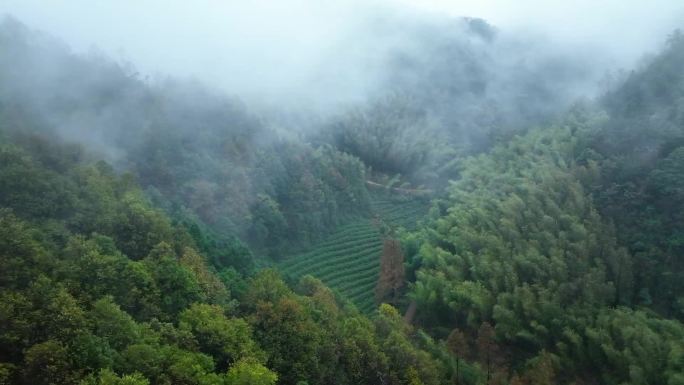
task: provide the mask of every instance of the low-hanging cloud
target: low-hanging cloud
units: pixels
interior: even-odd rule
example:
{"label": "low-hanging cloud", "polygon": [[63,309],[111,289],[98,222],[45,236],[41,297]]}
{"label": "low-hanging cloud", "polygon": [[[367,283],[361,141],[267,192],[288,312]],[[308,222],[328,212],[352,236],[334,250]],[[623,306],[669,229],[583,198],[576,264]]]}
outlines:
{"label": "low-hanging cloud", "polygon": [[411,25],[418,23],[448,23],[456,16],[481,17],[499,28],[503,40],[524,34],[539,42],[546,40],[543,50],[570,51],[596,66],[596,72],[632,66],[635,59],[643,53],[658,50],[652,45],[664,40],[667,33],[677,26],[677,15],[684,15],[684,5],[677,1],[658,0],[648,5],[614,0],[597,2],[580,1],[559,3],[536,1],[418,1],[404,0],[400,2],[347,0],[333,1],[295,0],[275,1],[261,0],[245,2],[204,0],[190,3],[184,2],[153,0],[143,2],[130,0],[98,2],[79,0],[66,2],[29,0],[6,0],[0,7],[0,12],[9,13],[31,27],[43,30],[63,40],[80,53],[95,47],[116,60],[132,63],[143,76],[159,77],[168,75],[195,78],[206,84],[249,101],[281,106],[299,104],[318,110],[362,101],[384,84],[387,56],[398,51],[419,56],[422,42],[406,31],[416,31]]}

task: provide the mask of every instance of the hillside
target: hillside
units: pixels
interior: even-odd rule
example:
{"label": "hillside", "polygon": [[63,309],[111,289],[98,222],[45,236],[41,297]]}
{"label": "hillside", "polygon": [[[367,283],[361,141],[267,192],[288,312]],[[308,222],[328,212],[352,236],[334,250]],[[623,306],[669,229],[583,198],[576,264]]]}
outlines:
{"label": "hillside", "polygon": [[[332,31],[323,37],[325,57],[297,57],[313,72],[311,79],[284,65],[305,47],[278,47],[282,61],[265,63],[240,63],[240,45],[214,54],[229,54],[237,64],[279,68],[290,82],[279,83],[285,96],[279,105],[268,104],[273,95],[253,95],[243,100],[217,85],[171,75],[149,78],[130,65],[95,51],[73,52],[67,44],[7,17],[0,24],[0,385],[684,385],[684,34],[673,32],[658,52],[601,86],[591,85],[605,56],[588,57],[581,47],[498,28],[481,19],[410,13],[352,13],[354,32],[334,39]],[[301,97],[307,92],[282,85],[312,82],[313,102]],[[348,103],[332,103],[358,83],[365,84]],[[230,36],[260,52],[268,44]],[[271,78],[238,80],[254,86]],[[189,55],[187,66],[200,59]]]}
{"label": "hillside", "polygon": [[[182,222],[173,222],[161,209],[153,207],[130,175],[119,176],[104,162],[91,163],[78,146],[58,146],[40,136],[14,137],[14,143],[0,138],[0,254],[0,384],[270,384],[325,383],[352,384],[391,381],[406,383],[417,376],[428,384],[441,384],[451,373],[449,360],[435,359],[427,351],[443,349],[433,340],[416,341],[393,307],[382,307],[372,321],[336,299],[332,292],[318,280],[307,276],[296,283],[294,290],[286,285],[276,270],[263,270],[246,278],[231,266],[211,265],[207,256],[197,251],[199,241],[208,239],[197,227],[188,232]],[[350,241],[364,233],[378,239],[372,227],[363,224],[346,228]],[[220,249],[224,262],[244,257],[240,248]]]}
{"label": "hillside", "polygon": [[[510,382],[543,383],[599,382],[608,384],[629,383],[677,383],[684,380],[681,356],[684,341],[681,231],[682,166],[681,71],[665,71],[661,68],[684,68],[684,39],[677,33],[669,41],[668,49],[605,97],[606,113],[595,106],[575,108],[554,126],[532,131],[465,163],[461,178],[449,188],[449,195],[424,229],[408,240],[421,245],[412,247],[417,279],[410,296],[416,300],[420,324],[454,343],[456,354],[480,360],[490,377],[507,378],[510,366],[518,370]],[[615,107],[637,99],[639,109]],[[463,345],[479,346],[486,337],[487,345],[475,352]]]}
{"label": "hillside", "polygon": [[388,193],[376,193],[371,194],[371,208],[368,217],[351,224],[342,226],[322,242],[301,253],[288,257],[279,265],[284,274],[297,278],[306,275],[312,275],[353,302],[361,311],[368,314],[376,309],[375,289],[379,278],[383,238],[392,237],[392,232],[399,228],[414,230],[417,226],[419,220],[427,214],[428,202],[426,198],[414,198]]}

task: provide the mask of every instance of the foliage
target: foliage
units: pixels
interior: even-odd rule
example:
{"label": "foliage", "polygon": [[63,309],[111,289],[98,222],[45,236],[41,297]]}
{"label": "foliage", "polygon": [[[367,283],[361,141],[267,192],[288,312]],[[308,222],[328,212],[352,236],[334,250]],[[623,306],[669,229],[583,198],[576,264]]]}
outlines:
{"label": "foliage", "polygon": [[[200,229],[185,222],[174,223],[160,210],[153,207],[128,175],[119,175],[103,162],[90,165],[85,157],[42,164],[41,157],[60,159],[65,150],[56,144],[36,154],[32,141],[42,137],[23,137],[22,141],[4,142],[0,150],[14,160],[0,163],[0,173],[9,186],[16,186],[14,178],[35,178],[41,182],[22,193],[2,187],[0,215],[0,261],[3,272],[0,282],[0,382],[28,384],[265,384],[327,383],[350,384],[385,382],[404,385],[414,380],[433,385],[448,377],[448,365],[422,349],[412,332],[398,324],[380,327],[340,299],[318,280],[305,277],[298,285],[300,294],[293,292],[275,270],[264,270],[249,278],[228,265],[219,274],[197,247],[197,240],[212,242]],[[403,367],[389,364],[394,358],[394,339],[402,342],[403,355],[421,357],[425,365],[439,370],[418,371],[407,378]],[[51,194],[71,197],[65,210],[42,205],[46,209],[34,210],[31,201]],[[374,229],[367,224],[358,228],[354,234]]]}
{"label": "foliage", "polygon": [[[670,358],[682,349],[682,326],[678,322],[659,320],[639,310],[629,310],[619,307],[633,304],[634,294],[643,289],[638,277],[652,272],[637,265],[638,261],[628,250],[620,246],[614,225],[602,219],[589,192],[601,179],[603,157],[588,150],[590,133],[605,122],[605,118],[577,108],[557,127],[533,131],[483,155],[467,160],[460,180],[452,184],[448,198],[442,205],[446,210],[434,212],[431,225],[420,233],[420,246],[412,248],[419,265],[411,295],[417,302],[420,321],[441,335],[443,327],[462,329],[479,352],[478,357],[488,382],[496,382],[499,372],[505,377],[508,365],[514,367],[520,375],[514,380],[524,383],[547,383],[584,381],[583,373],[600,373],[603,383],[665,383],[675,380],[683,364]],[[632,345],[654,346],[648,359],[630,351]],[[651,337],[650,342],[633,340],[638,335]],[[613,324],[621,335],[610,335]]]}
{"label": "foliage", "polygon": [[[577,104],[554,123],[532,128],[552,115],[567,95],[535,81],[546,74],[520,64],[520,77],[502,83],[490,75],[495,66],[485,54],[496,45],[496,32],[482,21],[465,19],[466,39],[423,40],[427,54],[445,51],[444,62],[405,57],[389,63],[388,81],[396,83],[396,95],[336,117],[315,135],[284,135],[240,104],[197,85],[176,82],[148,83],[103,57],[77,57],[51,39],[9,20],[0,25],[0,286],[0,384],[286,384],[582,384],[684,384],[684,131],[684,37],[676,31],[665,49],[595,103]],[[271,255],[278,269],[259,269],[269,262],[262,255]],[[409,303],[411,312],[404,318],[397,307]],[[437,191],[428,213],[426,196]],[[368,194],[367,184],[385,192]],[[55,67],[45,72],[44,61]]]}
{"label": "foliage", "polygon": [[[222,96],[196,84],[170,80],[153,84],[138,78],[132,70],[103,57],[77,56],[48,36],[32,31],[10,18],[0,24],[0,83],[0,123],[9,135],[47,134],[82,143],[133,175],[158,207],[163,207],[173,219],[208,228],[209,239],[198,246],[214,260],[225,264],[226,248],[235,250],[235,236],[248,243],[259,253],[280,257],[285,249],[304,246],[323,237],[338,225],[364,212],[369,207],[365,185],[365,166],[356,158],[325,145],[315,146],[283,136],[245,108],[239,101]],[[39,155],[35,160],[52,168],[47,170],[31,167],[19,170],[27,160],[19,153],[2,151],[0,161],[8,166],[0,177],[4,189],[0,203],[35,216],[81,212],[86,234],[100,228],[91,223],[102,209],[112,210],[111,206],[89,208],[90,212],[74,210],[75,186],[48,185],[61,182],[42,174],[66,169],[73,159],[82,155],[78,146],[63,146],[63,154]],[[116,196],[116,203],[129,202],[113,211],[129,218],[128,222],[117,223],[121,232],[133,226],[132,221],[143,221],[147,226],[128,236],[148,239],[147,244],[133,238],[118,246],[126,254],[142,257],[165,236],[165,224],[147,215],[137,203],[138,197]],[[49,148],[50,141],[39,142],[29,139],[30,146]],[[31,194],[18,203],[15,196],[20,190]],[[80,182],[89,183],[88,174],[80,177]],[[50,71],[44,70],[47,60],[51,63]],[[246,272],[251,266],[240,266],[240,271]],[[133,243],[143,250],[131,249]]]}
{"label": "foliage", "polygon": [[680,257],[684,252],[684,231],[681,225],[684,221],[684,193],[681,174],[684,169],[684,78],[680,69],[684,64],[684,39],[679,31],[670,37],[666,50],[650,60],[644,68],[631,74],[624,83],[606,95],[603,100],[611,119],[598,129],[589,142],[591,149],[602,156],[600,165],[603,170],[600,181],[593,186],[592,192],[603,215],[614,221],[619,239],[633,254],[636,289],[629,300],[633,303],[650,306],[662,314],[684,320],[684,287],[681,283],[684,276],[684,260]]}
{"label": "foliage", "polygon": [[277,380],[277,375],[256,361],[246,360],[240,360],[234,365],[229,370],[226,377],[226,383],[230,385],[274,385]]}

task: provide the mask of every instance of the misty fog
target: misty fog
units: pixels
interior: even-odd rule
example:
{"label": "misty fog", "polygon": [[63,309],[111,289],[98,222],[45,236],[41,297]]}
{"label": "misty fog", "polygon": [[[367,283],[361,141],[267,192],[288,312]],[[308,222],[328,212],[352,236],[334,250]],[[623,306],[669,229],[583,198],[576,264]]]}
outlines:
{"label": "misty fog", "polygon": [[421,26],[442,25],[454,35],[461,33],[449,26],[458,17],[481,18],[497,29],[497,41],[489,54],[497,56],[497,60],[524,61],[534,66],[538,60],[580,60],[579,66],[586,71],[583,91],[591,91],[598,78],[608,70],[631,69],[641,56],[654,50],[684,17],[684,7],[680,2],[660,0],[646,4],[632,1],[527,1],[517,2],[495,1],[473,2],[439,1],[365,1],[347,0],[328,2],[305,0],[238,2],[203,1],[186,4],[174,1],[60,2],[6,0],[0,6],[0,13],[8,13],[32,28],[42,30],[62,40],[77,52],[100,51],[115,61],[129,63],[144,77],[191,77],[231,95],[273,106],[306,105],[308,109],[328,110],[332,107],[361,101],[386,86],[388,56],[395,54],[425,58],[424,43],[414,32]]}
{"label": "misty fog", "polygon": [[[204,171],[188,180],[214,191],[216,179],[225,179],[233,192],[251,205],[257,193],[273,183],[253,175],[260,161],[242,155],[215,148],[216,135],[231,143],[230,148],[252,148],[271,151],[282,141],[316,146],[329,145],[355,156],[380,175],[398,175],[415,184],[439,188],[458,176],[461,157],[485,151],[496,143],[552,121],[576,103],[592,99],[619,84],[631,69],[665,44],[667,36],[677,25],[683,7],[672,1],[647,12],[638,4],[607,2],[596,8],[585,2],[567,9],[563,17],[572,22],[572,28],[558,18],[565,8],[538,2],[522,3],[515,10],[506,2],[451,4],[444,2],[419,3],[363,2],[349,0],[330,3],[299,1],[238,3],[205,2],[190,6],[174,2],[114,3],[70,2],[66,4],[5,2],[0,12],[7,12],[0,31],[0,78],[3,82],[0,97],[10,115],[25,114],[67,140],[82,143],[121,170],[136,169],[143,174],[152,156],[172,162],[171,154],[144,154],[162,138],[184,146],[185,159],[172,167],[190,162]],[[233,223],[249,216],[236,202],[223,204]],[[225,165],[238,163],[245,168],[226,176]],[[148,179],[150,189],[166,183],[171,194],[169,181]]]}

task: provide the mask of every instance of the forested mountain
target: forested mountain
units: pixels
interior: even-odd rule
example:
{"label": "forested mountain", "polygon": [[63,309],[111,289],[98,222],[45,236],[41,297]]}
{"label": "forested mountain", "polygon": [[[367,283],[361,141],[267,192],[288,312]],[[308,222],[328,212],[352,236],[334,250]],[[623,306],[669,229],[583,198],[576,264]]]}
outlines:
{"label": "forested mountain", "polygon": [[684,36],[675,31],[664,48],[595,99],[587,86],[595,78],[585,61],[558,54],[530,55],[544,47],[505,35],[481,19],[461,19],[440,23],[384,19],[375,32],[409,42],[389,50],[379,88],[362,103],[325,115],[278,122],[283,113],[248,104],[196,82],[176,79],[151,80],[101,54],[77,55],[61,42],[7,18],[0,27],[0,384],[512,384],[684,384]]}
{"label": "forested mountain", "polygon": [[538,42],[524,41],[502,33],[482,19],[466,19],[438,23],[431,21],[408,23],[399,30],[390,22],[381,23],[379,29],[398,33],[407,43],[394,49],[384,63],[380,96],[367,103],[340,114],[327,122],[317,135],[321,140],[357,156],[375,170],[387,174],[402,174],[413,183],[445,187],[449,179],[458,178],[458,159],[489,149],[492,145],[536,126],[548,123],[591,87],[597,75],[584,59],[551,49],[539,56],[536,51],[549,48]]}
{"label": "forested mountain", "polygon": [[[683,307],[684,294],[681,240],[683,179],[681,102],[684,41],[678,32],[671,37],[667,49],[644,68],[630,75],[625,83],[605,96],[600,106],[576,107],[555,125],[533,131],[465,162],[461,178],[449,188],[449,197],[436,204],[430,226],[405,240],[413,252],[416,279],[410,295],[418,305],[418,313],[424,325],[461,347],[462,356],[480,360],[490,376],[508,378],[512,368],[516,373],[511,382],[533,383],[576,382],[673,384],[684,380],[682,354],[684,347]],[[481,340],[495,337],[482,351]]]}
{"label": "forested mountain", "polygon": [[[62,146],[34,134],[1,141],[0,148],[0,260],[3,270],[0,283],[0,382],[31,384],[256,384],[338,383],[407,383],[414,381],[438,385],[450,377],[450,360],[442,344],[412,330],[392,307],[383,307],[375,320],[369,320],[311,276],[304,277],[290,289],[275,270],[265,270],[246,278],[232,267],[212,266],[198,250],[204,236],[194,227],[192,235],[182,223],[175,223],[160,210],[152,207],[130,174],[118,175],[105,162],[88,162],[79,146]],[[242,257],[241,250],[224,250],[223,258],[229,263]]]}
{"label": "forested mountain", "polygon": [[250,113],[240,102],[210,91],[199,85],[170,80],[149,85],[128,70],[97,54],[86,57],[77,56],[48,36],[33,32],[10,18],[0,28],[0,78],[3,84],[0,94],[0,104],[7,131],[51,132],[56,137],[84,144],[112,163],[116,169],[130,171],[158,205],[167,208],[172,215],[187,215],[201,226],[205,225],[225,243],[226,234],[236,236],[265,252],[278,256],[285,249],[317,239],[348,216],[364,211],[368,204],[364,183],[364,166],[356,159],[329,147],[313,147],[304,143],[283,138]]}

